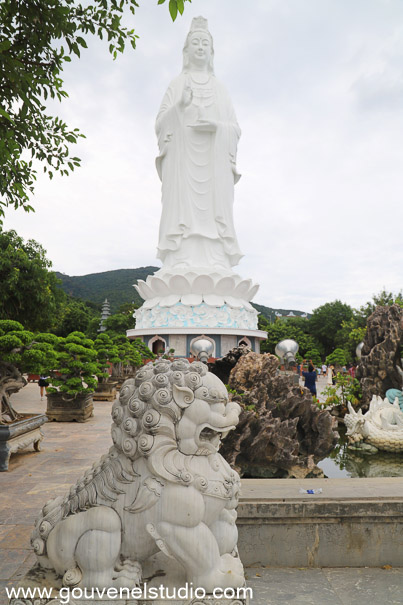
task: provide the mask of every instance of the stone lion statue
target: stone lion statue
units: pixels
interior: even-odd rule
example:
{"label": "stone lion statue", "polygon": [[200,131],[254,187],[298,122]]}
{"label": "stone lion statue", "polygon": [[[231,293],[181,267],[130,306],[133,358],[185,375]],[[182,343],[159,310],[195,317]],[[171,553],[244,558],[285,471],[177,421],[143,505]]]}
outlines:
{"label": "stone lion statue", "polygon": [[143,565],[152,555],[161,551],[184,566],[187,581],[211,591],[216,587],[238,587],[244,584],[243,568],[237,553],[236,509],[240,482],[239,477],[218,452],[221,438],[237,425],[240,409],[237,403],[229,401],[225,385],[201,363],[182,360],[173,361],[161,360],[145,366],[123,385],[119,399],[112,407],[112,448],[84,474],[65,496],[49,501],[43,508],[34,530],[31,541],[41,567],[53,570],[62,578],[63,586],[96,587],[132,587],[140,585]]}

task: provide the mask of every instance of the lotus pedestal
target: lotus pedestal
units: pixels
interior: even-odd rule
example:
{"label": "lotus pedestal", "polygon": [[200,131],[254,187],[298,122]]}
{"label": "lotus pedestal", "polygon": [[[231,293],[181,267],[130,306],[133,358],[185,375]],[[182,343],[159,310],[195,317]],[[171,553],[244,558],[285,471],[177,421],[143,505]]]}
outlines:
{"label": "lotus pedestal", "polygon": [[192,343],[201,338],[210,340],[213,347],[212,357],[216,358],[223,357],[234,347],[245,342],[254,352],[260,352],[260,341],[267,338],[267,333],[257,329],[258,312],[250,303],[258,288],[250,279],[244,279],[230,271],[226,272],[199,268],[192,270],[187,269],[180,273],[174,273],[164,269],[151,276],[145,281],[139,280],[136,288],[145,301],[141,308],[135,311],[136,328],[127,332],[128,338],[140,338],[156,354],[167,352],[173,348],[175,357],[191,357]]}

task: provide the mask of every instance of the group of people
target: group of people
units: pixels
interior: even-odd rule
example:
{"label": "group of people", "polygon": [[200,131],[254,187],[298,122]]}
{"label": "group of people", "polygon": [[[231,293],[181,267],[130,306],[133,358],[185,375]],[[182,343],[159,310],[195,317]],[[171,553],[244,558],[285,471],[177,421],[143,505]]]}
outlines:
{"label": "group of people", "polygon": [[[312,394],[316,396],[317,394],[316,384],[318,376],[322,373],[326,378],[328,385],[334,385],[336,381],[336,375],[335,366],[332,364],[328,366],[324,364],[320,367],[316,369],[311,359],[309,361],[307,371],[303,370],[307,360],[303,360],[302,364],[297,368],[300,374],[304,379],[304,386],[309,389]],[[355,378],[355,373],[356,369],[354,365],[350,365],[347,369],[344,365],[341,370],[343,374],[348,374],[353,378]]]}

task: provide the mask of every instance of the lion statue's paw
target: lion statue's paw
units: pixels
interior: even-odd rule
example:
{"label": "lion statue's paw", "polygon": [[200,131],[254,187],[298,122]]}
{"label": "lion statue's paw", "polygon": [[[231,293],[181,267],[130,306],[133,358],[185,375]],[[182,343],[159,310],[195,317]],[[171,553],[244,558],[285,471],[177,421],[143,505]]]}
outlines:
{"label": "lion statue's paw", "polygon": [[112,577],[113,582],[113,586],[119,588],[133,588],[140,585],[142,576],[142,568],[141,564],[137,561],[133,561],[129,559],[125,559],[122,564],[121,562],[115,566],[115,570]]}
{"label": "lion statue's paw", "polygon": [[212,592],[216,588],[225,588],[227,587],[236,588],[244,586],[245,582],[244,571],[243,566],[239,558],[229,554],[225,554],[220,557],[220,562],[218,568],[214,569],[207,575],[198,577],[195,585],[203,586],[208,592]]}
{"label": "lion statue's paw", "polygon": [[231,554],[226,553],[221,556],[220,563],[220,570],[225,574],[231,574],[234,576],[240,576],[244,579],[244,570],[243,566],[239,557],[232,556]]}

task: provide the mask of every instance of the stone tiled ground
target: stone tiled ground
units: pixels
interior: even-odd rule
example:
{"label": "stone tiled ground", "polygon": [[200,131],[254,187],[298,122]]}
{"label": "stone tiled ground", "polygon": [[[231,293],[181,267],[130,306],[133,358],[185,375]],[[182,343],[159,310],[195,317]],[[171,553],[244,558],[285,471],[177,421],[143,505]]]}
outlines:
{"label": "stone tiled ground", "polygon": [[[45,437],[42,443],[42,451],[38,453],[28,450],[11,456],[9,472],[0,473],[0,605],[7,603],[4,587],[15,585],[33,564],[34,558],[29,542],[30,533],[37,514],[47,500],[60,494],[76,481],[80,474],[108,449],[111,443],[110,434],[110,403],[95,401],[95,415],[86,423],[47,423],[42,427]],[[298,569],[248,568],[247,572],[248,582],[254,591],[253,605],[301,604],[324,605],[382,605],[403,604],[403,569]],[[15,407],[22,412],[45,412],[46,401],[40,401],[38,385],[30,384],[14,397]],[[256,489],[251,483],[251,490]]]}
{"label": "stone tiled ground", "polygon": [[[0,473],[0,605],[6,603],[4,588],[6,584],[15,584],[32,565],[35,559],[30,546],[30,536],[36,516],[47,500],[61,494],[98,458],[106,452],[111,443],[110,434],[110,417],[111,403],[103,402],[94,402],[95,410],[94,417],[85,423],[46,423],[42,428],[44,435],[41,452],[34,452],[32,447],[11,456],[8,472]],[[45,412],[47,401],[41,401],[37,384],[31,383],[13,398],[14,407],[21,412]]]}

